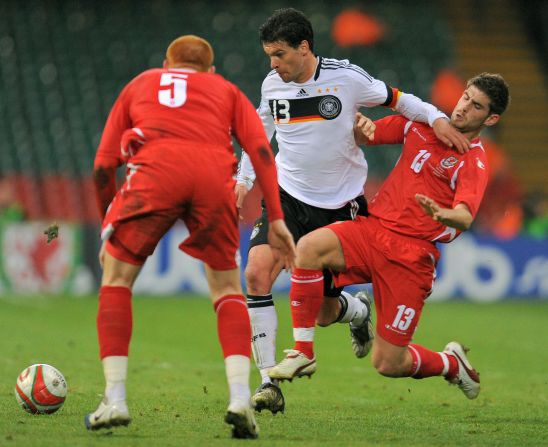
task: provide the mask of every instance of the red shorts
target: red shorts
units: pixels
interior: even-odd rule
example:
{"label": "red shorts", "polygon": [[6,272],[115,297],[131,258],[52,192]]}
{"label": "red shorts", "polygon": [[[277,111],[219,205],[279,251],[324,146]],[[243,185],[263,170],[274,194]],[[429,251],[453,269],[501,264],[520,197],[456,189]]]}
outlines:
{"label": "red shorts", "polygon": [[162,237],[178,219],[183,220],[191,234],[178,247],[186,253],[204,262],[216,270],[227,270],[236,268],[239,245],[238,215],[236,205],[233,176],[236,165],[235,156],[230,157],[226,148],[185,143],[175,139],[163,139],[148,143],[128,162],[126,181],[113,200],[103,222],[102,239],[108,239],[107,249],[113,257],[139,266],[151,255]]}
{"label": "red shorts", "polygon": [[337,223],[328,226],[337,236],[341,243],[346,265],[346,271],[333,275],[336,286],[364,283],[372,283],[377,316],[376,331],[383,339],[397,346],[406,346],[410,343],[420,317],[424,302],[431,292],[435,275],[435,267],[440,254],[434,244],[426,241],[401,235],[383,227],[377,218],[358,216],[355,220]]}

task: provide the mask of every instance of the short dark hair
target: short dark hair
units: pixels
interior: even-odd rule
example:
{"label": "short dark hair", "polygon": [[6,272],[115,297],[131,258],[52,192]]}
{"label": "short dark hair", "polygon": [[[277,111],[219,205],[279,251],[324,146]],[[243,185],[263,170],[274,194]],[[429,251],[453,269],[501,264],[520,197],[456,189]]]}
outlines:
{"label": "short dark hair", "polygon": [[281,41],[286,42],[290,47],[297,48],[303,40],[308,41],[310,50],[313,52],[314,40],[312,25],[308,18],[302,12],[292,8],[283,8],[275,11],[260,28],[260,40],[262,44]]}
{"label": "short dark hair", "polygon": [[483,92],[490,100],[490,113],[500,115],[505,111],[510,101],[509,86],[501,75],[484,72],[468,80],[467,87],[474,86]]}

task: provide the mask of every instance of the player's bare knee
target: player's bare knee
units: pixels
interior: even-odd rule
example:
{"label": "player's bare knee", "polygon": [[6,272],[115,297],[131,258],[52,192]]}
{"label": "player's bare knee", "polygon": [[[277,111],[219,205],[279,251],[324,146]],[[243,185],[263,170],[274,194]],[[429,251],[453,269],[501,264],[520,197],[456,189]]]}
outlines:
{"label": "player's bare knee", "polygon": [[374,366],[378,373],[386,377],[399,377],[401,376],[400,372],[400,368],[395,364],[389,361],[382,360],[378,362],[374,362]]}
{"label": "player's bare knee", "polygon": [[135,280],[135,275],[125,272],[110,272],[112,273],[105,272],[103,276],[102,285],[103,286],[123,287],[132,288]]}
{"label": "player's bare knee", "polygon": [[245,271],[245,275],[246,283],[248,291],[253,291],[254,294],[267,293],[270,291],[271,286],[270,281],[269,270],[260,267],[260,266],[248,264],[248,265]]}
{"label": "player's bare knee", "polygon": [[399,358],[394,358],[390,356],[378,351],[374,352],[372,358],[372,362],[373,366],[377,371],[380,374],[386,377],[402,377],[402,366]]}

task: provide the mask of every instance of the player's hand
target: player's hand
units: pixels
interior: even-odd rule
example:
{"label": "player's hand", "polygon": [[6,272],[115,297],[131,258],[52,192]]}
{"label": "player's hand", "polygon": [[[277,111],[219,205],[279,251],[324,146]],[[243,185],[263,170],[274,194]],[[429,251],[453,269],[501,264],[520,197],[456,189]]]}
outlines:
{"label": "player's hand", "polygon": [[106,250],[106,242],[103,242],[101,246],[100,251],[98,257],[99,263],[102,269],[104,266],[104,262]]}
{"label": "player's hand", "polygon": [[462,154],[467,153],[470,149],[470,141],[460,132],[454,127],[450,123],[446,118],[439,118],[434,121],[433,126],[432,126],[437,138],[442,141],[446,145],[455,149]]}
{"label": "player's hand", "polygon": [[453,211],[452,209],[440,207],[435,201],[427,196],[420,194],[416,194],[415,197],[417,201],[421,206],[426,213],[432,217],[432,219],[445,225],[454,226],[452,222],[451,215]]}
{"label": "player's hand", "polygon": [[244,219],[243,218],[240,212],[243,206],[243,203],[245,198],[249,191],[248,192],[247,186],[243,183],[237,183],[235,187],[236,203],[236,205],[238,209],[240,219]]}
{"label": "player's hand", "polygon": [[420,205],[427,214],[436,220],[438,220],[435,216],[439,213],[440,209],[439,205],[432,199],[424,195],[420,194],[415,194],[415,198]]}
{"label": "player's hand", "polygon": [[375,123],[369,118],[358,112],[355,117],[355,121],[353,131],[356,144],[361,145],[366,144],[368,139],[370,141],[374,140],[374,135],[376,128]]}
{"label": "player's hand", "polygon": [[288,229],[285,223],[282,219],[278,219],[269,223],[268,241],[276,260],[283,261],[284,268],[287,270],[293,269],[296,256],[296,252],[295,243],[292,235]]}

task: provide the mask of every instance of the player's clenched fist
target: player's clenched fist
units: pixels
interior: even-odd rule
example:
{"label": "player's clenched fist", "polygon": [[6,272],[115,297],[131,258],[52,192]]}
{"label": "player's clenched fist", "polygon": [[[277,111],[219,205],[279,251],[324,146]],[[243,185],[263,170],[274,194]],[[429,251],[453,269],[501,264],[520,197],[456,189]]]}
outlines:
{"label": "player's clenched fist", "polygon": [[362,114],[358,112],[356,114],[354,126],[354,134],[355,140],[358,145],[366,144],[368,139],[370,141],[374,140],[374,135],[376,128],[375,123],[370,119]]}

